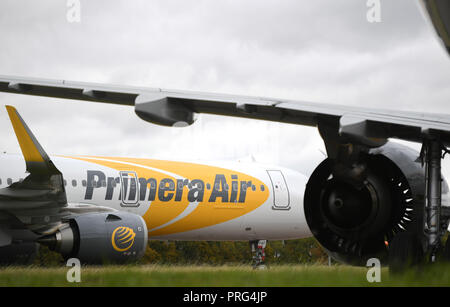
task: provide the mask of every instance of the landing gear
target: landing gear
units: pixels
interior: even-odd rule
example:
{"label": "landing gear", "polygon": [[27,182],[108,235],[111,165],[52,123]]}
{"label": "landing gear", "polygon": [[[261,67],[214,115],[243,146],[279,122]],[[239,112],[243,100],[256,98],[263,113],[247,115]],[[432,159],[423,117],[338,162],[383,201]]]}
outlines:
{"label": "landing gear", "polygon": [[423,260],[424,256],[428,256],[431,263],[435,262],[438,254],[442,247],[442,238],[446,230],[446,222],[447,217],[441,206],[442,184],[441,167],[442,151],[448,152],[437,138],[431,138],[424,141],[422,148],[420,157],[425,167],[425,204],[423,214],[423,219],[418,219],[420,225],[415,229],[409,230],[404,233],[398,233],[393,239],[389,246],[389,264],[391,271],[398,272],[410,267],[418,264]]}
{"label": "landing gear", "polygon": [[435,261],[438,250],[441,246],[441,242],[442,234],[440,225],[441,215],[441,181],[442,183],[441,170],[442,146],[440,142],[436,140],[429,140],[424,142],[424,154],[426,169],[426,192],[425,213],[426,217],[425,222],[425,235],[427,239],[427,249],[430,254],[431,263]]}
{"label": "landing gear", "polygon": [[254,269],[264,269],[266,268],[265,263],[265,249],[267,242],[267,240],[256,240],[254,241],[250,241],[251,250],[253,255],[252,260],[253,258],[253,263],[252,265]]}

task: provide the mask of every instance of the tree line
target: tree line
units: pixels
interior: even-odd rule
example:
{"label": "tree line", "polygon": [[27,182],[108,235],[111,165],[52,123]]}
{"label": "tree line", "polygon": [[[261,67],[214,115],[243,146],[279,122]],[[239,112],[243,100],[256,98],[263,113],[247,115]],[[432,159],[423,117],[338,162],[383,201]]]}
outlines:
{"label": "tree line", "polygon": [[[143,264],[200,265],[249,264],[252,262],[252,254],[249,242],[233,241],[149,241],[144,257],[138,263]],[[280,241],[268,241],[265,251],[266,255],[266,264],[311,264],[316,263],[323,264],[328,262],[328,256],[320,246],[315,239],[311,238],[292,240]],[[35,265],[44,266],[59,265],[65,263],[61,255],[51,251],[44,246],[40,246],[37,257],[34,262]]]}

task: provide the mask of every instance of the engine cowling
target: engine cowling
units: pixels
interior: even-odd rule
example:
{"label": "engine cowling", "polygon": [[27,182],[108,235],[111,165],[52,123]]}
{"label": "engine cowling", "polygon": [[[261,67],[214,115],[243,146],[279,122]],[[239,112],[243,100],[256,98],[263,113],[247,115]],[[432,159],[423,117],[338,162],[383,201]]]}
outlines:
{"label": "engine cowling", "polygon": [[138,260],[144,255],[147,245],[148,235],[145,221],[138,215],[125,212],[115,212],[113,213],[102,213],[86,214],[75,217],[69,220],[59,228],[57,232],[51,235],[40,239],[39,242],[50,246],[50,248],[62,254],[66,259],[71,258],[77,258],[83,263],[102,263],[106,262],[121,263]]}
{"label": "engine cowling", "polygon": [[[390,143],[362,154],[360,158],[365,170],[365,176],[363,182],[356,184],[333,176],[333,161],[327,158],[315,170],[308,181],[305,193],[304,208],[307,222],[314,236],[330,255],[338,261],[354,265],[365,265],[368,259],[375,257],[381,260],[386,259],[389,243],[397,233],[408,231],[413,232],[419,232],[423,223],[422,214],[415,214],[424,208],[424,192],[425,176],[423,167],[418,159],[419,153],[403,145]],[[449,191],[444,181],[443,192]]]}

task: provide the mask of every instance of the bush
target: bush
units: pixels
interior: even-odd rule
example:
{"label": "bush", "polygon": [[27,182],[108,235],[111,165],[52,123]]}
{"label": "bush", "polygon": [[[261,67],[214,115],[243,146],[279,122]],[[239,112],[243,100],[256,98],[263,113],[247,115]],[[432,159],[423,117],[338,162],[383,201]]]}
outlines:
{"label": "bush", "polygon": [[[244,264],[249,265],[252,261],[252,255],[249,242],[234,241],[149,241],[146,252],[140,262],[142,264],[185,264],[198,265],[205,264],[212,265],[235,264]],[[266,248],[266,264],[296,264],[327,263],[328,256],[319,245],[315,239],[311,238],[294,240],[284,241],[268,241]],[[43,266],[58,266],[64,264],[64,258],[58,253],[51,251],[46,247],[41,245],[39,249],[37,257],[34,261],[34,265]]]}
{"label": "bush", "polygon": [[[215,241],[150,241],[144,257],[140,263],[151,264],[157,263],[166,264],[208,264],[212,265],[235,264],[249,264],[252,260],[252,255],[249,243],[245,242],[223,241],[219,242]],[[266,264],[294,264],[323,263],[327,262],[328,256],[313,238],[294,240],[284,241],[269,241],[266,247]]]}

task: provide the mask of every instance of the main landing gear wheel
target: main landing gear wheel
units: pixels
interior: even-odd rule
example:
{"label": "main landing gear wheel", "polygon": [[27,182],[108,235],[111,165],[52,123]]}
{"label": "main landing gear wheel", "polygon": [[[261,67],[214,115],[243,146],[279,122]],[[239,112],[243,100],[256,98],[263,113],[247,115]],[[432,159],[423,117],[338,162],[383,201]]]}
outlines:
{"label": "main landing gear wheel", "polygon": [[404,232],[406,233],[400,233],[395,236],[389,245],[389,269],[391,273],[401,273],[407,269],[417,265],[421,262],[423,258],[423,254],[421,245],[416,234],[412,233]]}

